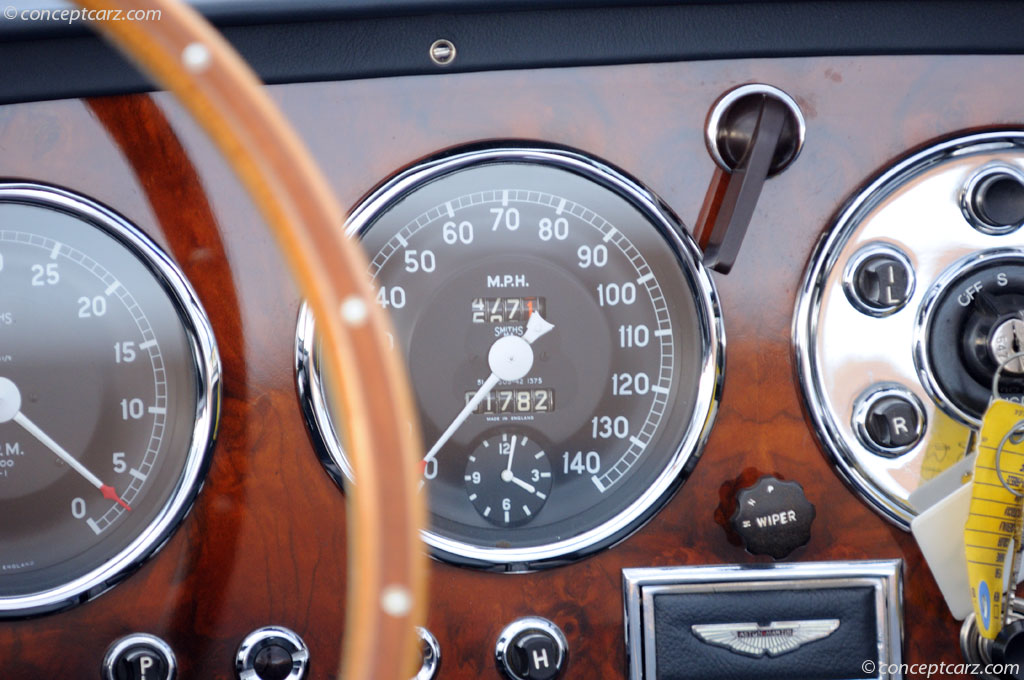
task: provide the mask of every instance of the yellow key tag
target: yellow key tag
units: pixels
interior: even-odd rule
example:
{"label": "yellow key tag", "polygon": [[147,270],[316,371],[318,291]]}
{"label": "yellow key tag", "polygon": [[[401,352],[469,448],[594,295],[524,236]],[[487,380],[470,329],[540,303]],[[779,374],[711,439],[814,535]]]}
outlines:
{"label": "yellow key tag", "polygon": [[1014,568],[1008,568],[1007,556],[1018,550],[1021,534],[1021,521],[1024,487],[1024,440],[1013,435],[1024,423],[1024,406],[1002,399],[994,399],[984,414],[971,486],[970,513],[964,530],[969,583],[979,634],[985,638],[993,641],[1003,627],[1006,599]]}

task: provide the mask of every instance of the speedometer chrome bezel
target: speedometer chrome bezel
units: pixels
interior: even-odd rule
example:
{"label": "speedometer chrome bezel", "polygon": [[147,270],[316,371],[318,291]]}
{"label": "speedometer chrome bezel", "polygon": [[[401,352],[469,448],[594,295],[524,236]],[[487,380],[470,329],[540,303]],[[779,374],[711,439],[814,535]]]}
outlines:
{"label": "speedometer chrome bezel", "polygon": [[96,568],[55,588],[25,595],[0,597],[0,620],[33,616],[63,610],[98,597],[130,575],[164,546],[191,508],[200,490],[211,461],[219,417],[221,386],[221,365],[215,337],[208,318],[195,292],[179,268],[159,246],[128,220],[102,204],[62,188],[27,182],[0,183],[0,203],[17,203],[61,212],[82,221],[104,233],[126,248],[153,275],[176,308],[196,371],[196,407],[190,445],[183,469],[169,498],[152,522],[126,546]]}
{"label": "speedometer chrome bezel", "polygon": [[[359,203],[345,224],[345,234],[357,238],[390,206],[425,185],[447,175],[476,166],[499,164],[534,164],[569,171],[610,190],[640,212],[663,237],[692,288],[701,337],[700,368],[695,404],[682,440],[653,484],[624,510],[611,519],[571,538],[526,548],[490,548],[452,539],[426,529],[421,534],[436,559],[458,565],[490,570],[521,572],[567,564],[617,543],[641,527],[671,497],[692,470],[702,452],[717,413],[724,376],[725,336],[717,292],[709,272],[704,268],[700,250],[675,215],[654,194],[620,170],[578,151],[535,142],[506,141],[462,147],[412,166],[383,183]],[[315,323],[305,303],[300,310],[297,326],[295,364],[300,401],[317,453],[327,471],[340,488],[352,480],[352,471],[332,426],[315,348]]]}

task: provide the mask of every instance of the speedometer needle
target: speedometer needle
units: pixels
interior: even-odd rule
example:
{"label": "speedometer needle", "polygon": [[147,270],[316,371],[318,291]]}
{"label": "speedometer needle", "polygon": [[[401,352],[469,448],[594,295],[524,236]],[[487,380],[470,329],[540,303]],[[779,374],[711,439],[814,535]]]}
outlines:
{"label": "speedometer needle", "polygon": [[477,391],[427,453],[422,462],[424,468],[437,454],[480,403],[501,380],[514,381],[523,378],[532,368],[534,357],[532,343],[555,327],[535,311],[528,320],[525,332],[522,336],[505,336],[495,341],[488,352],[488,363],[492,372]]}
{"label": "speedometer needle", "polygon": [[96,476],[22,413],[20,409],[21,401],[20,391],[14,382],[6,378],[0,377],[0,423],[12,420],[19,425],[100,491],[104,498],[116,502],[128,511],[132,509],[117,494],[113,487],[105,484]]}

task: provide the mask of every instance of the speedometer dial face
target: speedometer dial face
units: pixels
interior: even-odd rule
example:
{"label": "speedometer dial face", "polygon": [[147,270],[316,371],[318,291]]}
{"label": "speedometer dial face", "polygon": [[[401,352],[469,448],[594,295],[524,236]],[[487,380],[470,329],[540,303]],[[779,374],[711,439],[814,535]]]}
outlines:
{"label": "speedometer dial face", "polygon": [[148,239],[117,215],[92,202],[60,190],[32,185],[0,185],[0,568],[0,617],[32,614],[65,607],[104,591],[163,543],[192,502],[206,465],[216,417],[219,371],[214,340],[204,315],[180,272]]}
{"label": "speedometer dial face", "polygon": [[[441,558],[469,565],[521,570],[569,561],[618,540],[640,525],[664,501],[696,460],[713,418],[721,369],[722,333],[713,286],[689,237],[649,192],[619,172],[580,154],[561,150],[502,147],[466,151],[418,167],[389,182],[358,208],[349,228],[363,239],[379,304],[390,312],[395,329],[394,346],[407,360],[424,434],[423,484],[428,490],[433,524],[424,537]],[[348,466],[326,406],[329,394],[320,381],[312,324],[306,313],[299,328],[299,383],[329,470],[344,474]]]}

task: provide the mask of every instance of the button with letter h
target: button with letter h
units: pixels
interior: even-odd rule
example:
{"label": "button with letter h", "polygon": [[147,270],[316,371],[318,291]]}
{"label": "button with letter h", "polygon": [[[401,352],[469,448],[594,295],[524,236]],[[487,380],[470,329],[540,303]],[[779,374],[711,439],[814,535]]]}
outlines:
{"label": "button with letter h", "polygon": [[567,641],[561,630],[549,620],[538,617],[525,617],[517,620],[505,628],[499,637],[495,652],[499,669],[504,675],[512,680],[552,680],[560,675],[566,664],[568,653]]}

